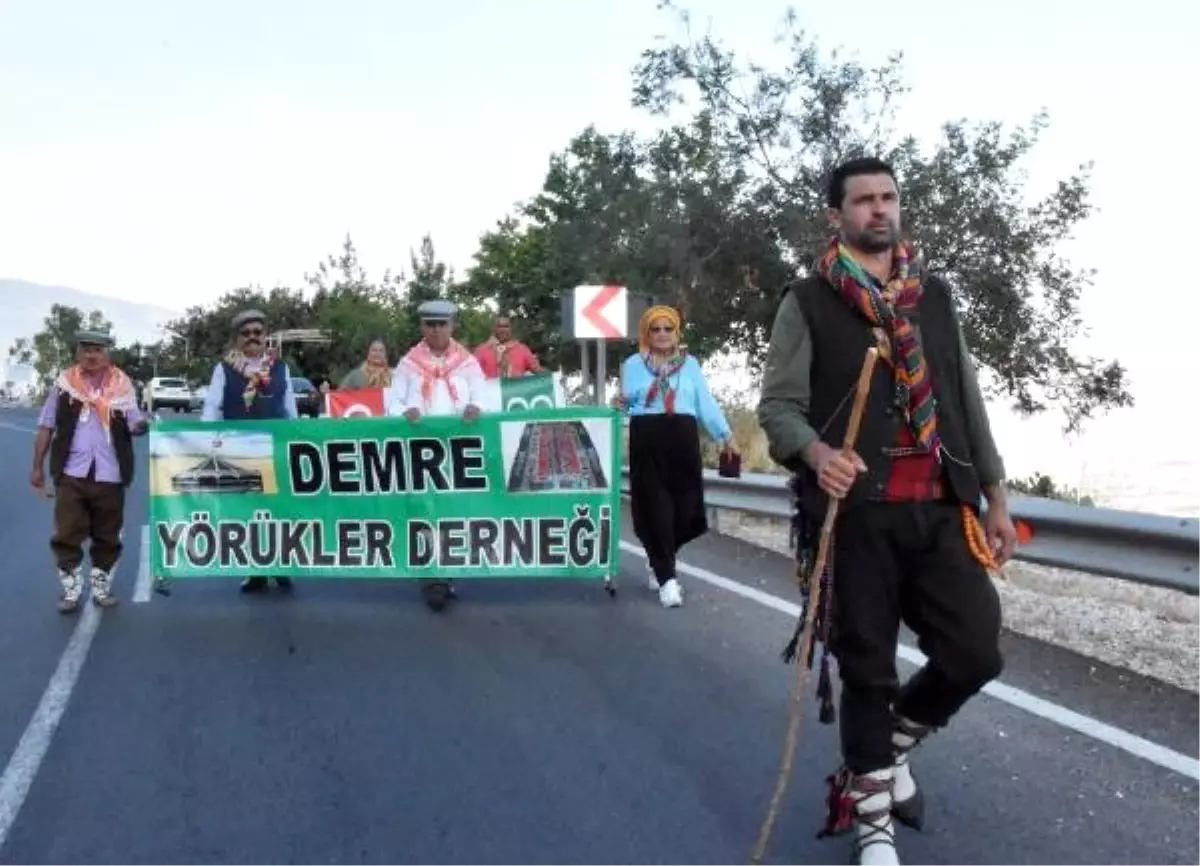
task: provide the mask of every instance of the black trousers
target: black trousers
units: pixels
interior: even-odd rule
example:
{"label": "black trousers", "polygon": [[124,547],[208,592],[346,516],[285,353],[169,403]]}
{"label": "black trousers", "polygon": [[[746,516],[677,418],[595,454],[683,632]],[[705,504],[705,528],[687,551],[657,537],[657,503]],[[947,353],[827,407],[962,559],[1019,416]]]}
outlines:
{"label": "black trousers", "polygon": [[[1004,666],[999,647],[1001,615],[998,595],[985,568],[974,559],[967,546],[959,505],[946,502],[871,502],[856,505],[838,516],[834,541],[834,595],[830,642],[842,683],[840,723],[843,756],[847,765],[856,772],[868,772],[892,765],[893,711],[919,724],[941,727]],[[918,635],[918,648],[929,658],[927,664],[900,687],[895,658],[901,620]]]}
{"label": "black trousers", "polygon": [[646,552],[649,564],[661,585],[676,575],[676,556],[684,546],[708,532],[708,524],[704,501],[703,468],[697,420],[692,416],[684,414],[670,415],[660,414],[631,417],[629,431],[629,455],[632,521],[635,533]]}

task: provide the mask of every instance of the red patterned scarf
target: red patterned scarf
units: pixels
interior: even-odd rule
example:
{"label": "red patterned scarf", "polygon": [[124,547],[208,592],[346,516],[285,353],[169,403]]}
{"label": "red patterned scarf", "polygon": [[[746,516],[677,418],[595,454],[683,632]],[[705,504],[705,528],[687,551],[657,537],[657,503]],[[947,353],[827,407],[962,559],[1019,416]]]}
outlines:
{"label": "red patterned scarf", "polygon": [[661,392],[663,394],[664,406],[666,414],[674,414],[675,408],[676,390],[671,384],[671,378],[678,374],[686,361],[686,353],[680,352],[657,363],[655,362],[651,353],[643,353],[643,359],[649,371],[654,378],[646,392],[645,404],[648,408]]}
{"label": "red patterned scarf", "polygon": [[440,358],[435,356],[423,340],[413,347],[405,357],[405,362],[415,367],[422,377],[421,390],[424,403],[427,407],[432,404],[434,385],[440,379],[445,381],[452,401],[457,403],[458,395],[456,386],[451,375],[465,363],[472,359],[472,355],[459,343],[452,339],[444,355]]}
{"label": "red patterned scarf", "polygon": [[922,294],[922,275],[916,261],[916,250],[911,246],[901,242],[894,250],[893,275],[882,289],[852,256],[847,248],[835,238],[818,262],[818,271],[844,300],[863,315],[875,328],[883,359],[893,367],[896,388],[895,403],[904,410],[915,439],[927,451],[940,458],[940,443],[931,381],[919,334],[913,324],[911,317]]}

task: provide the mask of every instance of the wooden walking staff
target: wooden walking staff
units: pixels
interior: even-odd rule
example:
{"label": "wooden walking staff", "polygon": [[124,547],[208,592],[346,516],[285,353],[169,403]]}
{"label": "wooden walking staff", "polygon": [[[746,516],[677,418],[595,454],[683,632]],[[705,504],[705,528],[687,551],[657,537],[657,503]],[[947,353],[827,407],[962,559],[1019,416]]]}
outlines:
{"label": "wooden walking staff", "polygon": [[[803,698],[808,678],[809,666],[797,660],[797,672],[790,708],[782,761],[774,792],[751,858],[752,864],[761,864],[783,802],[792,772],[795,753],[798,743]],[[811,644],[817,610],[821,601],[821,579],[828,557],[840,500],[830,496],[819,539],[818,549],[812,571],[811,590],[799,644],[801,653]],[[873,346],[867,350],[857,383],[855,395],[842,447],[843,454],[848,456],[853,452],[864,412],[872,377],[880,350]]]}

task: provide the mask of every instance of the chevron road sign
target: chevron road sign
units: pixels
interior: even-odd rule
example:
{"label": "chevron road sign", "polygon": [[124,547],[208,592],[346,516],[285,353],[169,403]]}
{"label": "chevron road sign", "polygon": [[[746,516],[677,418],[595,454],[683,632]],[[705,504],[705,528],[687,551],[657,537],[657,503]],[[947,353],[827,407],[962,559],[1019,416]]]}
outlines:
{"label": "chevron road sign", "polygon": [[627,337],[628,294],[626,287],[614,285],[599,286],[577,286],[574,290],[574,337],[581,340],[618,340]]}

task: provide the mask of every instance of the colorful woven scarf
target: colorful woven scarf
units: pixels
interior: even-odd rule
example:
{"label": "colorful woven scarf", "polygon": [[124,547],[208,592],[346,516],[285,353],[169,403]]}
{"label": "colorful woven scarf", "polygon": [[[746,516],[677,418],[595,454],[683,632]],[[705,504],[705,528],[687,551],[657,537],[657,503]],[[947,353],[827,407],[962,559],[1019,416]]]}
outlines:
{"label": "colorful woven scarf", "polygon": [[136,393],[132,382],[120,368],[110,367],[105,371],[98,387],[90,382],[86,375],[78,365],[73,365],[60,374],[55,383],[60,392],[65,393],[83,405],[80,415],[80,421],[86,421],[94,409],[107,437],[111,442],[111,420],[113,411],[125,413],[136,408]]}
{"label": "colorful woven scarf", "polygon": [[271,384],[270,372],[275,356],[270,352],[263,356],[251,358],[235,348],[224,357],[225,362],[246,380],[242,394],[244,405],[249,409],[259,395],[266,394]]}
{"label": "colorful woven scarf", "polygon": [[649,407],[661,392],[663,396],[664,407],[666,414],[675,414],[676,389],[671,385],[671,379],[680,372],[686,360],[686,353],[681,352],[656,362],[652,353],[646,352],[642,356],[647,368],[654,378],[647,390],[644,404]]}
{"label": "colorful woven scarf", "polygon": [[904,243],[898,244],[894,252],[893,275],[881,291],[876,280],[859,265],[845,245],[835,238],[818,262],[818,271],[844,300],[863,315],[876,329],[883,359],[893,367],[895,382],[895,404],[904,410],[915,439],[922,448],[940,458],[940,443],[931,381],[920,338],[910,317],[915,310],[922,293],[922,277],[915,261],[915,249]]}
{"label": "colorful woven scarf", "polygon": [[416,369],[421,374],[421,391],[424,403],[428,408],[432,403],[434,386],[439,379],[445,381],[452,401],[458,403],[458,392],[451,375],[459,368],[472,359],[472,355],[460,343],[452,339],[444,355],[440,358],[434,355],[423,339],[405,356],[404,361]]}

